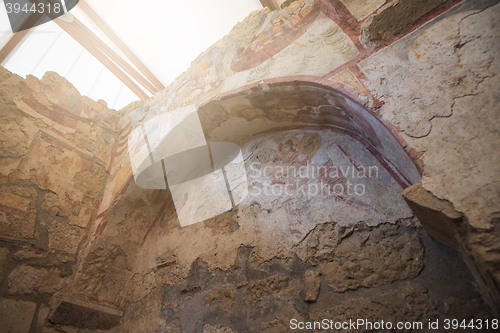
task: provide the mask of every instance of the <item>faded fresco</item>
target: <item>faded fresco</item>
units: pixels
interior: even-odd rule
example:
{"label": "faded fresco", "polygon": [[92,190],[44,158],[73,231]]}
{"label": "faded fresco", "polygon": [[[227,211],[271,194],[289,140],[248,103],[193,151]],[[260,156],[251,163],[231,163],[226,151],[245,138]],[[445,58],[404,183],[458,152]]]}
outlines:
{"label": "faded fresco", "polygon": [[[314,0],[298,0],[282,10],[271,12],[266,8],[250,14],[248,18],[235,27],[229,34],[198,57],[187,71],[177,78],[171,86],[148,102],[149,106],[153,106],[156,114],[193,104],[200,104],[228,91],[239,88],[244,84],[254,84],[262,80],[295,75],[313,75],[319,77],[326,75],[333,69],[353,59],[359,53],[351,39],[340,27],[325,14]],[[241,29],[248,29],[243,35]]]}
{"label": "faded fresco", "polygon": [[[283,157],[274,159],[288,163],[298,163],[304,167],[313,166],[312,159],[321,146],[322,141],[320,133],[336,133],[349,137],[378,161],[377,168],[382,168],[402,190],[420,179],[419,171],[390,132],[363,108],[339,94],[323,88],[303,85],[271,85],[264,90],[245,95],[228,96],[197,109],[193,106],[182,108],[151,119],[135,129],[129,137],[129,151],[136,183],[140,187],[151,189],[163,189],[170,187],[181,225],[187,225],[203,221],[202,216],[211,217],[219,215],[208,211],[224,212],[231,209],[230,195],[234,189],[227,181],[224,169],[210,168],[210,158],[215,163],[215,149],[222,142],[242,146],[258,137],[276,133],[286,133],[296,130],[317,130],[317,135],[306,135],[300,140],[295,137],[289,137],[277,146]],[[239,173],[234,180],[247,187],[247,174]],[[331,186],[343,176],[321,179],[327,186]],[[324,160],[321,168],[328,170],[334,166],[333,162]],[[349,158],[347,150],[338,145],[329,152],[340,151]],[[178,186],[182,181],[188,187],[183,190]],[[175,181],[180,173],[185,174],[180,181]]]}
{"label": "faded fresco", "polygon": [[[65,79],[50,71],[40,80],[29,75],[25,80],[0,67],[0,197],[0,320],[11,330],[42,332],[89,330],[78,309],[66,313],[61,298],[80,305],[96,318],[111,317],[111,332],[284,332],[290,329],[290,319],[305,320],[365,318],[374,321],[388,316],[399,321],[435,321],[444,318],[498,318],[499,300],[497,185],[498,164],[489,150],[498,139],[498,28],[500,6],[495,0],[429,1],[295,0],[286,8],[274,12],[264,9],[252,13],[202,55],[166,89],[145,101],[138,101],[119,111],[108,109],[104,101],[93,101],[82,95]],[[191,116],[198,121],[186,136],[174,134]],[[59,311],[75,320],[66,326],[54,313]],[[213,182],[183,184],[211,174]],[[457,253],[430,238],[448,240]],[[213,201],[215,192],[224,194],[224,200]],[[219,155],[218,144],[231,148]],[[185,212],[196,212],[183,222]]]}
{"label": "faded fresco", "polygon": [[402,190],[400,186],[370,152],[358,141],[348,135],[323,131],[292,130],[256,139],[245,145],[245,158],[249,184],[249,195],[240,207],[244,212],[245,206],[257,202],[262,209],[273,207],[273,213],[268,215],[272,222],[262,215],[257,223],[263,228],[276,227],[275,221],[285,228],[287,234],[297,241],[301,240],[315,224],[331,221],[341,221],[347,225],[356,220],[374,224],[395,219],[404,211],[408,211],[402,197],[397,194]]}

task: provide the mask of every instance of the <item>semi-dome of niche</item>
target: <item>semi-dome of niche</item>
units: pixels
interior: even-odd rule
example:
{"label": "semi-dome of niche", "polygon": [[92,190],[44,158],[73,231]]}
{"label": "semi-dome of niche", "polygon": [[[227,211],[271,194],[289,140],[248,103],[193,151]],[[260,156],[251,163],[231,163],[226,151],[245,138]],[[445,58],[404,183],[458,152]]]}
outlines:
{"label": "semi-dome of niche", "polygon": [[228,211],[240,204],[244,205],[254,201],[254,196],[270,198],[301,206],[307,205],[311,215],[306,219],[316,223],[345,219],[356,221],[382,221],[406,208],[401,193],[403,189],[420,180],[420,175],[416,166],[387,128],[366,109],[342,94],[329,88],[311,82],[297,82],[256,86],[206,103],[200,106],[192,105],[161,114],[136,127],[129,137],[129,148],[136,184],[147,189],[170,189],[181,226],[200,222]]}

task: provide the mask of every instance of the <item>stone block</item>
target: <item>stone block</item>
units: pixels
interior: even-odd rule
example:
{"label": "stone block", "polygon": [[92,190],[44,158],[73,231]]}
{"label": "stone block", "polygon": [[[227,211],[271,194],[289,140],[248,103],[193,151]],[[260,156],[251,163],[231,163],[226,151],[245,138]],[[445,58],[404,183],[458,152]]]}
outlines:
{"label": "stone block", "polygon": [[17,251],[13,256],[16,261],[19,261],[33,259],[39,259],[43,258],[43,254],[37,252],[33,250],[24,249],[24,250]]}
{"label": "stone block", "polygon": [[315,265],[319,264],[329,284],[338,292],[357,289],[361,287],[369,288],[415,277],[419,274],[424,265],[424,250],[415,232],[399,230],[399,225],[383,224],[373,228],[360,224],[353,227],[346,227],[331,223],[325,223],[316,227],[304,240],[298,249],[297,255],[303,260]]}
{"label": "stone block", "polygon": [[235,293],[235,287],[232,285],[227,285],[220,287],[203,293],[203,301],[210,304],[215,301],[219,302],[222,308],[226,310],[230,309],[233,302],[234,297]]}
{"label": "stone block", "polygon": [[308,302],[314,302],[316,301],[319,294],[321,282],[321,280],[319,272],[313,271],[306,271],[305,276],[305,301]]}
{"label": "stone block", "polygon": [[7,299],[0,299],[0,321],[1,331],[7,333],[25,333],[30,331],[30,327],[34,316],[37,305],[34,302]]}
{"label": "stone block", "polygon": [[50,316],[49,321],[54,324],[71,326],[81,328],[93,330],[108,330],[119,325],[122,315],[121,311],[88,302],[71,301],[61,301],[52,315]]}
{"label": "stone block", "polygon": [[460,240],[458,230],[462,221],[463,215],[455,210],[452,204],[448,201],[439,199],[430,192],[424,189],[420,182],[404,190],[403,195],[408,204],[412,209],[429,236],[439,241],[453,249],[459,250]]}
{"label": "stone block", "polygon": [[0,248],[0,283],[2,282],[5,277],[7,273],[7,266],[9,254],[9,250],[6,248]]}
{"label": "stone block", "polygon": [[280,275],[274,275],[267,278],[256,281],[255,283],[248,287],[244,296],[244,301],[247,303],[254,303],[260,300],[264,297],[268,295],[277,294],[282,292],[286,292],[290,288],[289,283],[289,279]]}
{"label": "stone block", "polygon": [[52,223],[49,229],[49,245],[50,249],[58,250],[65,253],[74,254],[77,252],[78,246],[83,236],[83,232],[79,227],[71,226],[65,224],[56,220],[52,222]]}
{"label": "stone block", "polygon": [[33,238],[36,220],[36,215],[35,204],[37,196],[36,190],[32,188],[14,187],[13,186],[0,189],[0,234],[6,236],[17,238]]}
{"label": "stone block", "polygon": [[19,164],[21,160],[17,158],[7,158],[3,159],[0,159],[0,177],[5,177],[9,175],[12,171],[16,169]]}
{"label": "stone block", "polygon": [[5,157],[16,157],[21,156],[27,152],[29,144],[29,140],[22,130],[19,124],[13,119],[2,119],[2,121],[0,124],[0,156]]}
{"label": "stone block", "polygon": [[361,30],[361,41],[366,48],[373,47],[381,45],[390,40],[411,26],[419,18],[437,7],[447,0],[396,0],[389,3],[379,10],[377,14],[367,19],[363,24]]}
{"label": "stone block", "polygon": [[365,18],[376,10],[386,2],[386,0],[340,0],[344,5],[355,18],[359,21],[363,20]]}
{"label": "stone block", "polygon": [[34,294],[42,294],[47,293],[52,294],[62,289],[65,282],[65,279],[60,276],[60,271],[54,268],[50,269],[40,268],[36,268],[27,265],[17,266],[17,268],[9,274],[8,279],[9,294],[13,295]]}

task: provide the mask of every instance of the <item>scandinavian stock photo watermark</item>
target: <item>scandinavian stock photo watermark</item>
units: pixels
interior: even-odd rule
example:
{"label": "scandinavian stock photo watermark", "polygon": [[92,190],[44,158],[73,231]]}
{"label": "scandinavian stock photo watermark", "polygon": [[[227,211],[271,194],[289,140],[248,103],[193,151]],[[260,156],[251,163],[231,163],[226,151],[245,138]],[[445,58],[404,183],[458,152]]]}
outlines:
{"label": "scandinavian stock photo watermark", "polygon": [[280,165],[272,166],[268,165],[264,166],[259,162],[254,162],[250,164],[249,182],[250,186],[249,191],[249,195],[260,196],[260,195],[289,196],[298,196],[305,197],[309,200],[317,196],[329,196],[333,195],[348,196],[356,196],[360,197],[366,195],[366,182],[363,180],[379,178],[379,170],[378,166],[336,166],[332,164],[328,165],[316,166],[311,163],[304,166],[284,166]]}
{"label": "scandinavian stock photo watermark", "polygon": [[426,321],[406,321],[394,322],[381,320],[377,321],[372,321],[364,319],[350,319],[342,321],[336,321],[326,318],[319,321],[300,321],[292,318],[289,322],[289,328],[292,330],[326,330],[330,331],[334,330],[338,331],[353,330],[402,330],[406,331],[425,330],[452,330],[465,329],[480,330],[484,329],[497,331],[500,327],[499,320],[495,319],[446,319],[442,320],[438,319],[434,320],[429,319]]}
{"label": "scandinavian stock photo watermark", "polygon": [[72,14],[69,12],[78,4],[79,0],[4,0],[4,5],[11,27],[13,33],[27,30],[59,18],[63,21],[68,22],[72,22]]}

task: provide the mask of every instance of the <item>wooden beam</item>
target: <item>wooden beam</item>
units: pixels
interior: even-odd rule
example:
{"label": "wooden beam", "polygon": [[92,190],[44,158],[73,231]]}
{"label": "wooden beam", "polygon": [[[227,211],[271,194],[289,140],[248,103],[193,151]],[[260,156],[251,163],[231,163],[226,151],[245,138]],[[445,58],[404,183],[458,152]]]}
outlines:
{"label": "wooden beam", "polygon": [[29,35],[30,31],[31,30],[24,30],[22,31],[14,34],[0,51],[0,64],[4,64],[4,61],[8,60],[13,53],[22,45]]}
{"label": "wooden beam", "polygon": [[[138,85],[111,60],[93,43],[89,39],[82,36],[81,29],[78,25],[73,25],[58,18],[52,13],[45,12],[45,13],[40,15],[45,15],[49,17],[88,51],[130,89],[141,99],[144,100],[148,99],[149,97]],[[37,0],[28,0],[32,3],[37,4],[41,3]],[[30,18],[41,14],[36,13],[29,16]],[[95,38],[99,39],[96,35]],[[85,27],[88,32],[89,30]]]}
{"label": "wooden beam", "polygon": [[108,57],[124,70],[127,73],[140,84],[146,88],[151,94],[156,94],[159,90],[153,85],[128,63],[122,58],[96,35],[82,23],[78,19],[74,17],[71,23],[64,22],[64,27],[72,27],[79,37],[96,46]]}
{"label": "wooden beam", "polygon": [[111,60],[95,45],[88,40],[82,37],[79,33],[77,29],[73,26],[59,19],[54,19],[54,22],[60,26],[64,30],[106,67],[119,79],[140,98],[144,100],[148,99],[149,97],[138,85]]}
{"label": "wooden beam", "polygon": [[80,0],[78,4],[79,6],[84,12],[106,35],[120,50],[139,70],[158,90],[163,90],[166,88],[164,86],[156,77],[143,63],[129,48],[109,26],[105,22],[93,9],[85,0]]}
{"label": "wooden beam", "polygon": [[[87,50],[140,98],[144,100],[150,98],[127,74],[122,71],[123,69],[133,78],[147,89],[153,94],[157,93],[160,89],[145,78],[115,52],[83,24],[78,19],[74,18],[72,23],[68,23],[59,19],[57,19],[55,15],[47,13],[43,14],[37,13],[32,13],[23,24],[23,27],[35,26],[34,22],[43,19],[46,14],[50,18]],[[26,38],[32,29],[28,29],[16,33],[0,51],[0,63],[9,57],[22,43]],[[142,66],[147,69],[133,53],[129,50],[130,52]],[[37,4],[39,0],[30,0],[30,2]],[[158,81],[148,70],[151,76]],[[164,88],[160,82],[160,86]],[[118,40],[120,39],[115,35]]]}
{"label": "wooden beam", "polygon": [[274,1],[270,0],[260,0],[260,4],[261,3],[263,7],[267,7],[271,10],[276,10],[281,9],[277,7]]}
{"label": "wooden beam", "polygon": [[44,18],[44,14],[36,13],[35,14],[31,13],[24,22],[21,27],[22,31],[15,33],[0,51],[0,64],[4,63],[24,42],[28,38],[29,34],[33,31],[34,28],[30,29],[30,27],[36,26],[36,24]]}

